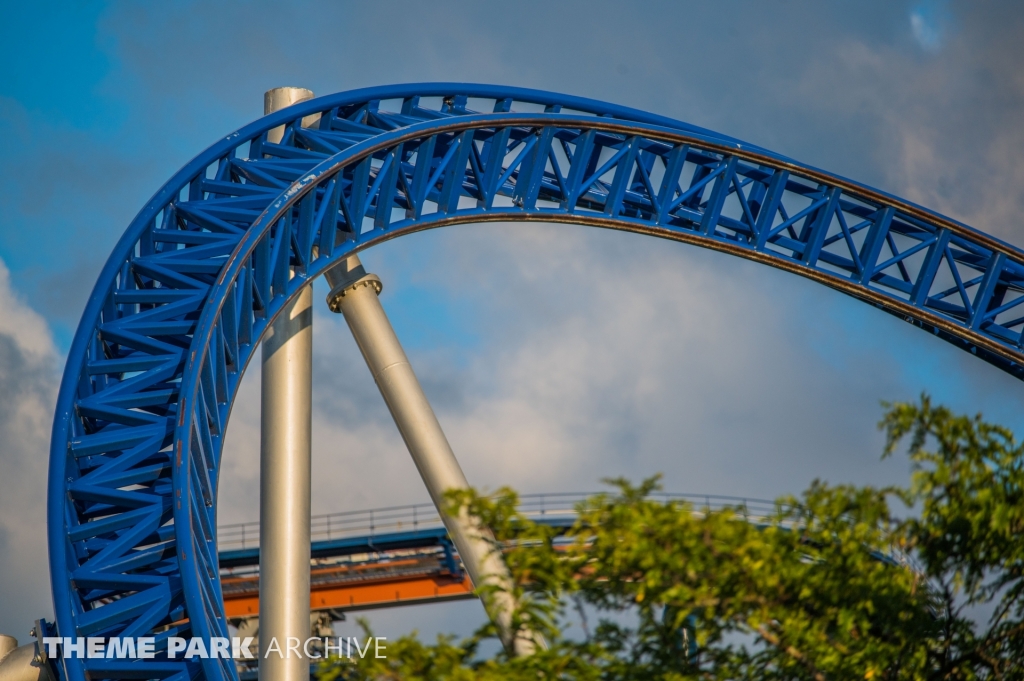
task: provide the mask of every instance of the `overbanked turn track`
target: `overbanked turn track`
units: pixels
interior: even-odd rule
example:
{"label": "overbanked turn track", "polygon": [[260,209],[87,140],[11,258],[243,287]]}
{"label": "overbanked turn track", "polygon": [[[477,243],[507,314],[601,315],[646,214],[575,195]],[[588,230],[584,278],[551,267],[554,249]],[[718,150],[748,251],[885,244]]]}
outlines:
{"label": "overbanked turn track", "polygon": [[[463,223],[534,221],[581,224],[635,232],[710,248],[794,272],[899,316],[1020,378],[1024,372],[1024,252],[921,207],[725,136],[640,111],[562,95],[495,86],[421,84],[366,89],[318,98],[265,117],[222,139],[183,168],[146,205],[117,244],[91,295],[66,363],[53,428],[48,499],[49,550],[56,620],[61,636],[157,636],[158,646],[169,636],[226,636],[216,537],[216,494],[224,429],[243,372],[269,323],[303,286],[349,254],[412,231]],[[168,660],[67,659],[61,671],[68,679],[237,678],[230,660]],[[267,131],[284,125],[281,143],[268,143]]]}

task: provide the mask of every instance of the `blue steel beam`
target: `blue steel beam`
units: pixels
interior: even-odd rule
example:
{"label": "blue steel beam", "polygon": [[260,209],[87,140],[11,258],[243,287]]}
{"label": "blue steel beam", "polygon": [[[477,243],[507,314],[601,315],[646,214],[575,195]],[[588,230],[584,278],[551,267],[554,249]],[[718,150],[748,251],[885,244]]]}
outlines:
{"label": "blue steel beam", "polygon": [[[567,222],[635,232],[723,251],[804,276],[895,314],[1021,378],[1024,319],[1024,252],[999,240],[906,201],[716,133],[634,110],[568,96],[493,86],[432,84],[372,88],[312,100],[265,117],[222,139],[176,174],[139,213],[113,251],[88,302],[65,367],[53,428],[48,499],[49,545],[55,610],[60,635],[133,636],[157,632],[158,648],[168,635],[226,636],[217,559],[216,496],[223,434],[241,376],[266,328],[301,287],[347,256],[399,235],[445,225],[499,221]],[[62,673],[74,681],[103,678],[235,679],[234,667],[225,661],[174,662],[160,658],[120,666],[66,659]],[[267,131],[284,125],[281,143],[267,142]],[[319,123],[303,129],[302,119],[317,114]]]}

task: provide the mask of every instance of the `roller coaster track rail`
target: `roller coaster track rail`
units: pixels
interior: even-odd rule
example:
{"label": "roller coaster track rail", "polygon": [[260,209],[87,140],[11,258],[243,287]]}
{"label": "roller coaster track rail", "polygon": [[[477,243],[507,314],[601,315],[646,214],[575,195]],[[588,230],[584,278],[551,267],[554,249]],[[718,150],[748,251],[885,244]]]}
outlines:
{"label": "roller coaster track rail", "polygon": [[[531,221],[578,224],[633,232],[714,249],[804,276],[904,319],[1019,378],[1024,377],[1024,252],[1011,245],[910,202],[738,140],[664,117],[578,97],[498,86],[451,84],[416,84],[363,89],[314,99],[264,117],[221,139],[175,174],[143,208],[114,248],[87,303],[67,360],[54,416],[48,495],[49,558],[57,626],[62,636],[156,636],[159,654],[154,660],[66,659],[58,671],[70,681],[109,679],[238,679],[230,660],[168,660],[163,653],[169,636],[224,636],[227,632],[218,562],[216,507],[223,435],[242,374],[270,323],[306,284],[352,254],[404,234],[447,225]],[[267,132],[284,129],[280,143],[268,142]]]}

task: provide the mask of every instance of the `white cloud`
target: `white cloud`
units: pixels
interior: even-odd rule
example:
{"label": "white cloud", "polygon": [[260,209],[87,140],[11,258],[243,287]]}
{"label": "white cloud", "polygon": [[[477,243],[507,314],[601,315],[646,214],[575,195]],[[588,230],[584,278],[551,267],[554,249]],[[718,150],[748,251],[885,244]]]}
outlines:
{"label": "white cloud", "polygon": [[[859,147],[840,157],[834,150],[816,160],[820,164],[964,222],[983,231],[1020,245],[1024,240],[1019,217],[1024,206],[1024,134],[1018,122],[1024,105],[1024,77],[1018,67],[1024,48],[1019,39],[1022,22],[1018,15],[999,17],[1005,23],[993,23],[989,8],[964,5],[956,35],[949,36],[943,50],[927,61],[894,45],[876,44],[848,37],[839,40],[829,54],[807,65],[800,75],[797,93],[812,106],[812,120],[830,119],[844,140]],[[862,172],[849,170],[856,163],[864,165]],[[939,13],[945,5],[936,4],[933,13]]]}
{"label": "white cloud", "polygon": [[21,301],[11,287],[9,272],[0,260],[0,632],[24,639],[33,619],[52,615],[46,542],[46,483],[49,439],[57,381],[57,359],[48,327],[44,319]]}
{"label": "white cloud", "polygon": [[[815,476],[865,482],[898,479],[905,468],[878,463],[879,439],[872,427],[879,414],[878,399],[912,397],[920,386],[905,386],[890,354],[862,328],[842,338],[857,303],[792,276],[751,263],[669,242],[565,226],[491,226],[458,228],[417,237],[418,243],[380,247],[363,259],[386,280],[384,303],[406,294],[400,275],[387,273],[410,252],[442,252],[418,272],[419,285],[460,306],[482,341],[470,348],[458,344],[409,352],[471,483],[492,488],[508,484],[525,491],[592,491],[603,477],[621,475],[636,479],[664,471],[669,490],[765,496],[799,490]],[[423,487],[343,321],[321,312],[315,320],[314,507],[322,512],[427,500]],[[222,481],[221,522],[256,519],[258,510],[252,495],[258,487],[258,382],[248,375],[230,427]],[[871,323],[895,336],[898,343],[921,341],[920,334],[881,314],[867,311]],[[852,366],[866,378],[851,383],[846,377]],[[395,326],[410,325],[399,307]],[[821,349],[806,355],[808,341]]]}
{"label": "white cloud", "polygon": [[0,260],[0,336],[9,338],[15,345],[18,351],[25,354],[30,364],[38,364],[53,363],[55,355],[55,348],[47,322],[42,316],[23,302],[12,289],[9,269]]}
{"label": "white cloud", "polygon": [[916,42],[924,49],[928,51],[936,51],[941,48],[944,36],[944,29],[935,2],[923,3],[911,11],[910,18],[911,32]]}
{"label": "white cloud", "polygon": [[[902,482],[907,474],[904,460],[879,461],[881,437],[872,427],[881,412],[878,399],[911,399],[922,385],[900,371],[900,358],[921,345],[945,359],[957,351],[898,321],[804,280],[752,263],[676,243],[585,228],[544,225],[488,225],[455,228],[404,238],[364,254],[363,262],[385,280],[384,304],[397,327],[413,326],[407,306],[388,304],[404,296],[429,294],[460,308],[481,341],[467,347],[441,329],[437,348],[410,349],[410,356],[470,482],[481,487],[513,486],[523,492],[588,491],[600,487],[600,478],[620,475],[636,480],[661,472],[669,491],[744,495],[765,498],[801,490],[816,476],[836,482]],[[315,295],[314,513],[428,501],[423,486],[342,319],[325,312],[320,290]],[[221,484],[221,522],[257,519],[259,444],[258,363],[252,364],[230,427]],[[373,615],[382,626],[466,631],[465,612],[454,607],[415,615]],[[418,262],[414,284],[401,269],[412,255]]]}

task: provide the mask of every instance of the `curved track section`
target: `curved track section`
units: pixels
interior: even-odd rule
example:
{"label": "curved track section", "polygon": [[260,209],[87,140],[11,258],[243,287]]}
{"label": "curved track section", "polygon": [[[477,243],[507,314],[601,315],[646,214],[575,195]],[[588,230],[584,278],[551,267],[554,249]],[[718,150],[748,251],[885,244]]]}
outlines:
{"label": "curved track section", "polygon": [[[155,195],[122,237],[96,285],[71,348],[60,391],[52,438],[48,515],[51,574],[58,627],[62,636],[156,636],[160,650],[167,636],[226,636],[216,548],[216,496],[222,437],[239,381],[267,326],[304,285],[353,252],[412,231],[453,224],[524,220],[583,224],[642,233],[720,250],[799,274],[895,313],[1021,378],[1024,361],[1024,253],[996,239],[907,202],[724,136],[638,111],[561,95],[489,86],[431,84],[368,89],[311,100],[260,120],[220,141],[189,164]],[[168,660],[162,654],[153,660],[66,659],[63,671],[69,679],[202,677],[218,681],[237,678],[230,660]],[[267,143],[267,131],[285,125],[282,143]]]}

